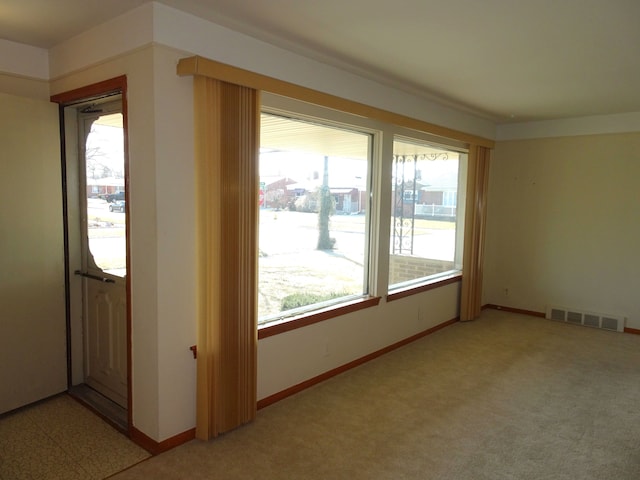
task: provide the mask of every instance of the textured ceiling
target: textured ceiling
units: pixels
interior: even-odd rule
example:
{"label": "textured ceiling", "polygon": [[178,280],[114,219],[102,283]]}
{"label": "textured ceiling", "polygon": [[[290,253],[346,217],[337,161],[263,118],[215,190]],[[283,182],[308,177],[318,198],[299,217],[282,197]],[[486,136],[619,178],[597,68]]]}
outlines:
{"label": "textured ceiling", "polygon": [[[407,0],[318,0],[159,0],[164,3],[282,47],[428,98],[433,98],[499,122],[539,120],[640,111],[640,27],[640,0]],[[3,0],[0,6],[0,37],[47,48],[141,4],[145,0]]]}

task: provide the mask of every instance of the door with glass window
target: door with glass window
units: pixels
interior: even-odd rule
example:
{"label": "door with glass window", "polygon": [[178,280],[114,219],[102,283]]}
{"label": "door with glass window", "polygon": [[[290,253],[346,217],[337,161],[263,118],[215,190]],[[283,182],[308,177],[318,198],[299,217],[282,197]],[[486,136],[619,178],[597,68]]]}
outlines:
{"label": "door with glass window", "polygon": [[127,264],[127,242],[126,227],[127,201],[125,177],[124,135],[121,103],[119,100],[97,106],[91,105],[79,111],[81,173],[80,190],[81,254],[82,270],[75,273],[82,277],[84,352],[84,379],[86,384],[123,407],[127,407],[128,377],[127,350],[127,297],[126,286]]}

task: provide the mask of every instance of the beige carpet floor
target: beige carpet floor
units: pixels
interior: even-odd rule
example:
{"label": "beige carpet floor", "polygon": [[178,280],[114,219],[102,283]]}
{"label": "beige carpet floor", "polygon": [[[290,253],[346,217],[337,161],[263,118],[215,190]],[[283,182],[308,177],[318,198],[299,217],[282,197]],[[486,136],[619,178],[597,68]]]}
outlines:
{"label": "beige carpet floor", "polygon": [[86,408],[65,394],[57,396],[37,404],[0,417],[0,480],[85,480],[102,479],[124,469],[149,457],[150,455]]}
{"label": "beige carpet floor", "polygon": [[113,477],[118,480],[145,479],[278,479],[441,479],[498,480],[503,479],[640,480],[640,336],[603,331],[488,309],[477,322],[455,324],[412,344],[259,411],[257,421],[209,442],[193,441],[141,463]]}

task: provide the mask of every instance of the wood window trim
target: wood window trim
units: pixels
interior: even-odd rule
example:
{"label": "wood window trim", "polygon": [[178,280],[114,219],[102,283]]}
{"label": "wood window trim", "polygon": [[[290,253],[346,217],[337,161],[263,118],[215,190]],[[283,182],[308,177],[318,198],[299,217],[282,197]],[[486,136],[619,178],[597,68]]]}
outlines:
{"label": "wood window trim", "polygon": [[[325,308],[284,319],[278,322],[273,322],[262,326],[258,326],[258,340],[266,338],[334,318],[353,312],[365,309],[379,305],[381,297],[366,297],[355,301],[342,303]],[[462,281],[462,277],[461,273],[456,273],[438,278],[417,286],[413,286],[391,293],[386,296],[386,301],[389,302],[431,290]]]}
{"label": "wood window trim", "polygon": [[387,302],[389,302],[438,288],[443,286],[462,281],[462,273],[455,273],[442,277],[438,277],[431,280],[426,280],[425,283],[396,290],[388,294],[386,298]]}
{"label": "wood window trim", "polygon": [[274,78],[215,61],[199,56],[193,56],[179,60],[176,73],[181,76],[199,75],[280,95],[377,120],[403,127],[428,133],[443,138],[456,140],[469,144],[482,146],[494,149],[495,141],[444,127],[353,101]]}
{"label": "wood window trim", "polygon": [[258,339],[266,338],[327,320],[357,311],[376,306],[380,303],[381,297],[365,297],[349,302],[344,302],[325,308],[284,319],[278,322],[273,322],[258,328]]}

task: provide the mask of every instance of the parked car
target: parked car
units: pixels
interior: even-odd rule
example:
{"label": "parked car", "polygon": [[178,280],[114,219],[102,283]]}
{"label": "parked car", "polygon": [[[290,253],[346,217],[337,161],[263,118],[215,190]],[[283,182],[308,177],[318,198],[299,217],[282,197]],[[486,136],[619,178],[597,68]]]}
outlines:
{"label": "parked car", "polygon": [[112,212],[120,212],[124,213],[125,211],[125,200],[118,200],[116,201],[115,201],[109,205],[109,211]]}
{"label": "parked car", "polygon": [[109,203],[111,203],[120,200],[125,200],[125,192],[123,191],[119,191],[121,192],[118,192],[107,194],[102,195],[102,199],[103,198]]}

